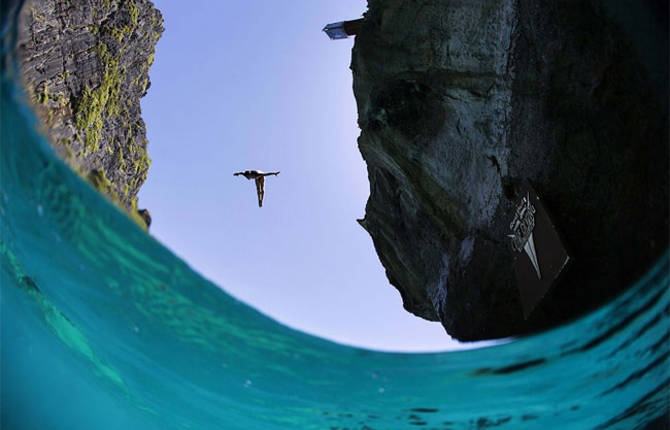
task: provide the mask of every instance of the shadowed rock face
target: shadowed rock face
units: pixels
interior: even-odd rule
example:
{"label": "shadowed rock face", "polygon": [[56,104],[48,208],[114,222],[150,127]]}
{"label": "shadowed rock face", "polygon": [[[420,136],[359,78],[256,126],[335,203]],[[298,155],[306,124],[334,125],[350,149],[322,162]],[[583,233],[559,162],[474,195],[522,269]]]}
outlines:
{"label": "shadowed rock face", "polygon": [[[358,146],[368,166],[370,193],[362,225],[370,234],[390,282],[400,291],[405,309],[421,317],[441,321],[449,334],[461,340],[494,338],[543,329],[576,316],[609,299],[629,285],[668,247],[668,220],[667,19],[667,5],[648,1],[632,12],[616,2],[530,1],[371,0],[353,51],[352,66],[361,132]],[[528,320],[523,319],[508,240],[509,227],[520,182],[527,178],[543,198],[570,251],[573,263]]]}
{"label": "shadowed rock face", "polygon": [[147,0],[34,0],[25,2],[22,12],[18,48],[19,66],[27,92],[47,129],[51,141],[59,155],[86,178],[95,177],[94,185],[133,213],[137,210],[137,192],[146,178],[149,166],[145,125],[141,117],[140,98],[145,95],[149,85],[149,69],[153,61],[154,47],[163,30],[161,13]]}

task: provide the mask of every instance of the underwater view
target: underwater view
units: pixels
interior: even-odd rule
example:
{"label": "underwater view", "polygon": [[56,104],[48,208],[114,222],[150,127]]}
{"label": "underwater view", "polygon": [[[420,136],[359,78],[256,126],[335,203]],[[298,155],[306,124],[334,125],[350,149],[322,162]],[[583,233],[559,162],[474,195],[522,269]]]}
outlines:
{"label": "underwater view", "polygon": [[666,252],[643,277],[612,301],[585,316],[548,331],[479,349],[438,353],[389,353],[346,346],[290,329],[241,302],[194,271],[69,168],[52,150],[22,89],[14,55],[17,8],[3,5],[0,149],[1,423],[1,429],[406,429],[411,428],[434,429],[640,429],[667,424],[670,401],[670,255]]}

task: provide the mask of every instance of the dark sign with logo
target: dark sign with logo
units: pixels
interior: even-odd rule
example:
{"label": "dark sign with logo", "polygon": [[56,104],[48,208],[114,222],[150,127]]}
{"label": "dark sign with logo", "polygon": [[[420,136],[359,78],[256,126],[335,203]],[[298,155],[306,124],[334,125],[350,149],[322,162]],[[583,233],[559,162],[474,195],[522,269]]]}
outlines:
{"label": "dark sign with logo", "polygon": [[540,198],[529,183],[525,183],[520,187],[521,197],[517,203],[514,213],[511,218],[509,237],[514,255],[514,266],[523,309],[524,317],[528,317],[552,286],[570,259],[554,225],[551,220]]}

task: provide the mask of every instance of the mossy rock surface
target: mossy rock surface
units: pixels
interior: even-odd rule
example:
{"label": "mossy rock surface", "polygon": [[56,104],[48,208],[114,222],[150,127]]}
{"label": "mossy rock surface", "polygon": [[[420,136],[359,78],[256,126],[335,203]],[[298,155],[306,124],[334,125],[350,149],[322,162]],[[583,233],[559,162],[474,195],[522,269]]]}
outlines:
{"label": "mossy rock surface", "polygon": [[141,117],[140,98],[145,95],[149,84],[149,71],[154,58],[155,45],[163,30],[163,21],[160,13],[150,1],[120,0],[69,0],[70,7],[63,8],[60,1],[54,0],[26,1],[22,14],[18,48],[19,65],[27,92],[30,96],[56,150],[74,169],[87,178],[92,171],[104,172],[106,183],[103,191],[128,212],[137,216],[137,194],[147,175],[150,162],[148,154],[145,125]]}

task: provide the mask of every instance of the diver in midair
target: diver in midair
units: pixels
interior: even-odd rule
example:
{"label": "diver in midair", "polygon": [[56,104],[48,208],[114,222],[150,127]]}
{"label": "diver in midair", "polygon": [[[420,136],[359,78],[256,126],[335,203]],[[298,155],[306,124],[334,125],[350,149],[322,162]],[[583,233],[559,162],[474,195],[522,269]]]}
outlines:
{"label": "diver in midair", "polygon": [[258,198],[258,203],[259,207],[262,207],[263,197],[264,197],[265,179],[266,176],[278,175],[281,172],[273,172],[265,173],[261,171],[257,170],[244,170],[246,171],[234,173],[234,176],[242,175],[249,180],[254,179],[256,186]]}

